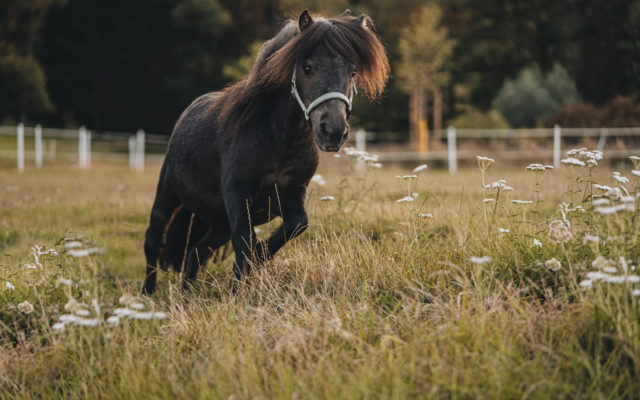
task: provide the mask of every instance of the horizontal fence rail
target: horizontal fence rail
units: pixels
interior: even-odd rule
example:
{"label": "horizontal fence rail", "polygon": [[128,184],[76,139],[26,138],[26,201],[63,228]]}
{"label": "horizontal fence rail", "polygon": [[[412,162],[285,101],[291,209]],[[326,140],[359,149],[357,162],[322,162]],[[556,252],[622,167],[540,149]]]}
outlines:
{"label": "horizontal fence rail", "polygon": [[[604,152],[607,158],[618,159],[640,154],[640,127],[564,128],[556,126],[552,128],[526,129],[457,129],[451,126],[445,130],[432,131],[431,144],[439,144],[427,152],[412,151],[408,146],[381,146],[380,142],[392,137],[408,137],[407,132],[368,132],[357,130],[351,139],[359,150],[365,150],[369,144],[377,144],[376,151],[381,162],[444,161],[452,173],[457,171],[459,161],[473,161],[476,155],[487,155],[508,161],[526,160],[536,162],[549,161],[558,167],[563,157],[563,141],[571,141],[571,148],[580,140],[596,140],[598,149]],[[0,141],[0,158],[17,158],[17,171],[24,171],[26,157],[34,160],[36,168],[41,168],[44,160],[53,161],[59,156],[64,159],[77,161],[81,169],[91,168],[92,152],[102,160],[115,161],[129,161],[130,170],[140,171],[144,170],[145,158],[151,158],[157,161],[163,158],[169,139],[168,135],[144,133],[141,129],[135,133],[117,132],[96,132],[81,127],[77,129],[60,129],[21,125],[13,126],[0,126],[0,140],[3,136],[17,139],[14,145],[7,145],[11,140]],[[495,149],[487,145],[493,141],[502,141],[502,148]],[[33,139],[33,150],[26,150],[25,138]],[[617,146],[622,142],[624,148],[606,148],[615,138]],[[530,140],[524,148],[515,144],[521,140]],[[66,151],[59,149],[66,143]],[[68,144],[76,142],[74,146]]]}

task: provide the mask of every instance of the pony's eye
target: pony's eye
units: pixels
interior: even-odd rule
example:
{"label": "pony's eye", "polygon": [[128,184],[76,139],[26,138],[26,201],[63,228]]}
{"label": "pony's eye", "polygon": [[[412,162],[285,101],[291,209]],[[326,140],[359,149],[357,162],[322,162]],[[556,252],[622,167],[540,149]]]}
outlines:
{"label": "pony's eye", "polygon": [[307,74],[307,76],[311,74],[311,67],[307,66],[303,66],[303,70],[305,74],[306,76]]}

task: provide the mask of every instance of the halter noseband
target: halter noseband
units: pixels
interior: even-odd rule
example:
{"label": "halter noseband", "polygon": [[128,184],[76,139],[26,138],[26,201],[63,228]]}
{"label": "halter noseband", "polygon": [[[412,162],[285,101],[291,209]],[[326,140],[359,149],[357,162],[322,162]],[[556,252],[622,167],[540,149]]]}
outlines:
{"label": "halter noseband", "polygon": [[354,93],[358,94],[354,79],[351,80],[352,90],[349,97],[340,92],[331,92],[323,94],[311,102],[307,108],[304,103],[297,89],[296,82],[296,71],[294,67],[291,83],[291,94],[295,97],[303,112],[306,119],[308,122],[311,111],[323,102],[333,99],[339,99],[343,101],[347,104],[348,114],[350,114],[352,107],[352,102]]}

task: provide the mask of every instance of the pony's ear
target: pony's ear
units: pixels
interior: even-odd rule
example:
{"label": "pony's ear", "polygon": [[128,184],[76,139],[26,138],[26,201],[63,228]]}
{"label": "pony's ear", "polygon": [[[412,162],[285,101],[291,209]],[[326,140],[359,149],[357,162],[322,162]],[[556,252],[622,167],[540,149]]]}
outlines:
{"label": "pony's ear", "polygon": [[301,32],[308,28],[313,22],[313,20],[306,9],[300,14],[298,22],[299,22],[299,29]]}
{"label": "pony's ear", "polygon": [[357,22],[364,28],[368,28],[375,32],[377,31],[374,23],[372,19],[372,18],[367,15],[363,14],[362,14],[357,18]]}

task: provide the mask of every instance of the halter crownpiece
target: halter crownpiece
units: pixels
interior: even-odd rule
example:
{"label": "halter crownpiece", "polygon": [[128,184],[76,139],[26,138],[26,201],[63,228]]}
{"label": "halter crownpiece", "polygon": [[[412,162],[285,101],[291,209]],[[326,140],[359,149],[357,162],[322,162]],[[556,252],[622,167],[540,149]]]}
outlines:
{"label": "halter crownpiece", "polygon": [[347,104],[348,112],[350,113],[352,109],[353,94],[357,92],[355,81],[351,78],[352,90],[349,97],[340,92],[330,92],[323,94],[314,100],[306,107],[297,89],[296,82],[296,71],[294,67],[291,83],[291,94],[295,97],[303,112],[306,120],[308,121],[311,111],[323,102],[333,99],[339,99],[343,101]]}

